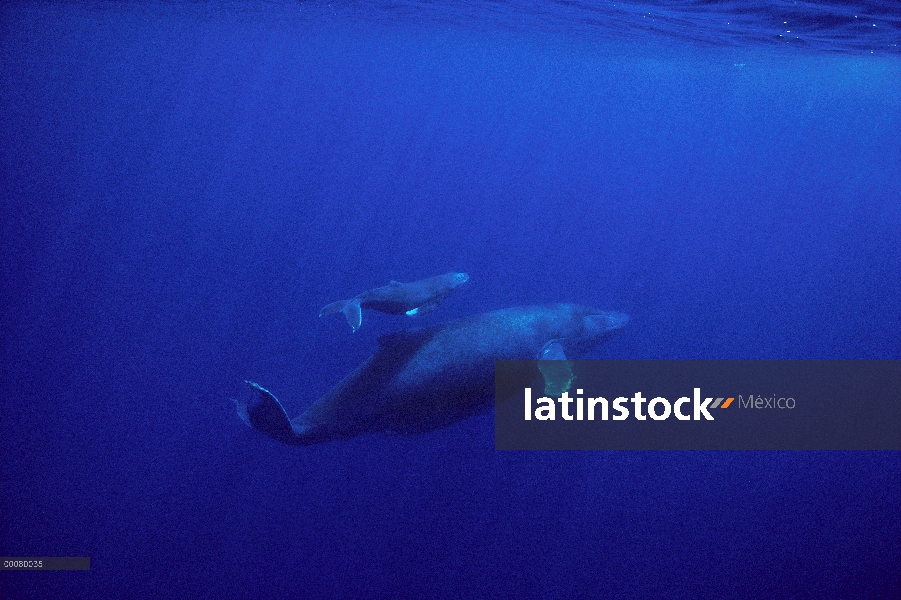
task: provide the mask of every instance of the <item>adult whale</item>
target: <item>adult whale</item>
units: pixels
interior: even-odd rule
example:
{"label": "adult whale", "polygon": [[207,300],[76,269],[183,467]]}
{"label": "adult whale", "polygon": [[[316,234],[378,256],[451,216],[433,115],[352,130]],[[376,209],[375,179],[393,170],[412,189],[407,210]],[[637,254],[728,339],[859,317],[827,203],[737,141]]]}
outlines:
{"label": "adult whale", "polygon": [[459,286],[468,281],[469,277],[466,273],[457,273],[453,272],[405,284],[392,280],[389,285],[368,290],[349,300],[334,302],[326,306],[320,311],[319,316],[342,311],[354,332],[360,327],[362,319],[362,308],[369,308],[390,314],[405,314],[412,316],[427,314],[432,311]]}
{"label": "adult whale", "polygon": [[307,445],[351,438],[365,433],[414,434],[438,429],[485,411],[494,404],[494,360],[521,360],[577,358],[608,338],[624,326],[629,318],[620,313],[602,311],[574,304],[509,308],[457,320],[431,327],[404,331],[381,337],[376,352],[299,416],[291,421],[278,400],[260,385],[247,381],[252,390],[249,400],[236,401],[239,415],[248,425],[285,444]]}

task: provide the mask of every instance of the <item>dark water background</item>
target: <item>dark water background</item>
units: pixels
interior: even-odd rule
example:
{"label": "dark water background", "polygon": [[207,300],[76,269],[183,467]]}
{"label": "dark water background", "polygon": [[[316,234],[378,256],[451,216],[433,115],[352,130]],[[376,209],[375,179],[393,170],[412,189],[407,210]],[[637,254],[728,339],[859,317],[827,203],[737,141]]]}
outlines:
{"label": "dark water background", "polygon": [[[0,249],[2,362],[0,439],[0,554],[7,556],[91,556],[91,572],[0,573],[0,598],[275,597],[901,597],[901,456],[897,453],[639,452],[495,453],[490,414],[419,437],[371,437],[301,449],[279,445],[241,424],[230,401],[248,377],[273,389],[293,416],[368,356],[379,334],[507,306],[571,300],[630,314],[626,332],[590,356],[599,359],[893,359],[901,357],[901,63],[898,56],[899,13],[894,3],[482,3],[199,4],[17,3],[0,8]],[[339,317],[316,318],[321,306],[395,279],[408,281],[452,270],[468,271],[472,279],[434,313],[418,320],[369,313],[355,335]],[[791,17],[803,35],[783,40],[779,22]]]}

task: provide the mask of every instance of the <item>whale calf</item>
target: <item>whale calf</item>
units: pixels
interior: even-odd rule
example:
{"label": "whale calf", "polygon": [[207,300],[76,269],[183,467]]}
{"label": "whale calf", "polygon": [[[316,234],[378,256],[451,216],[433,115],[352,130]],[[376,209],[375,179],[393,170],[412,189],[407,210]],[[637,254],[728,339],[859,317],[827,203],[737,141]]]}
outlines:
{"label": "whale calf", "polygon": [[362,319],[362,308],[369,308],[390,314],[406,314],[412,316],[426,314],[432,311],[459,286],[468,281],[469,277],[466,273],[456,273],[452,272],[410,283],[401,283],[393,280],[389,285],[369,290],[349,300],[334,302],[326,306],[320,311],[319,316],[343,311],[354,333],[360,326]]}
{"label": "whale calf", "polygon": [[626,315],[573,304],[550,305],[510,308],[468,317],[431,327],[404,331],[380,337],[376,351],[342,381],[292,421],[275,396],[258,384],[247,381],[251,388],[250,399],[236,402],[239,416],[249,425],[284,444],[308,445],[351,438],[363,434],[416,434],[439,429],[488,410],[494,403],[494,360],[530,360],[551,357],[557,360],[580,357],[621,329],[628,320]]}

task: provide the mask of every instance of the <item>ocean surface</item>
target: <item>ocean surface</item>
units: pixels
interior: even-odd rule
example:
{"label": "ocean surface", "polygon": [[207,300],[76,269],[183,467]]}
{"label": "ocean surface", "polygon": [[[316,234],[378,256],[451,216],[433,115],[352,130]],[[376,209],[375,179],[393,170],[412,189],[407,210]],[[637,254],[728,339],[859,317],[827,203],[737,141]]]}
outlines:
{"label": "ocean surface", "polygon": [[[89,556],[91,571],[0,572],[0,598],[901,598],[901,452],[497,452],[491,413],[419,436],[372,436],[302,448],[284,446],[243,425],[230,399],[246,393],[245,378],[265,384],[295,416],[367,358],[382,334],[505,307],[552,302],[578,302],[630,315],[622,335],[593,351],[591,359],[901,359],[901,6],[897,2],[527,1],[472,0],[465,2],[7,2],[0,7],[0,553],[4,556]],[[450,271],[466,271],[472,278],[434,312],[416,319],[368,312],[356,334],[339,315],[317,318],[322,306],[394,280],[411,281]]]}

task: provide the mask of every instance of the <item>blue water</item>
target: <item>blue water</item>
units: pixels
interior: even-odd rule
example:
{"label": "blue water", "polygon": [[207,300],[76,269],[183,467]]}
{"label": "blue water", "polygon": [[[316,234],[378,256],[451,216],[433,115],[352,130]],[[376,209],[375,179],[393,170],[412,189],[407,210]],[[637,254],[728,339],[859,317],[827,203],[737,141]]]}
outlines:
{"label": "blue water", "polygon": [[[303,598],[430,597],[633,598],[901,598],[901,452],[495,452],[491,414],[415,437],[367,437],[300,449],[281,445],[243,425],[230,401],[250,378],[273,390],[294,417],[370,354],[380,334],[504,307],[549,302],[579,302],[630,314],[628,328],[590,359],[899,359],[901,352],[901,13],[895,3],[778,2],[479,2],[278,3],[6,3],[0,10],[0,254],[2,361],[0,435],[0,555],[91,557],[91,572],[0,572],[1,598]],[[472,278],[433,313],[416,320],[370,312],[354,335],[340,316],[316,318],[321,306],[393,280],[409,281],[453,270]]]}

